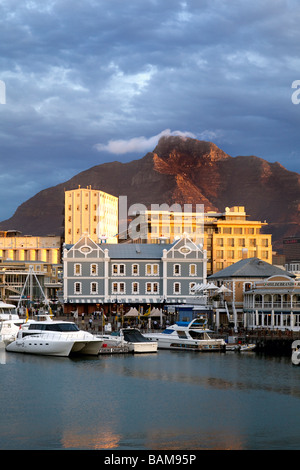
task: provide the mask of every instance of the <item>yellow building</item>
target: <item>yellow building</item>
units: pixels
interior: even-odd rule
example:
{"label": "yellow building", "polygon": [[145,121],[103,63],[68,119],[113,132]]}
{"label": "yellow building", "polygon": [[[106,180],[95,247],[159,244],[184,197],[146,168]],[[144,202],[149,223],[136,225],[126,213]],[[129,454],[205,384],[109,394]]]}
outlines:
{"label": "yellow building", "polygon": [[118,225],[118,198],[99,190],[95,190],[90,187],[85,188],[81,188],[80,185],[77,189],[65,191],[65,244],[75,244],[84,233],[88,234],[93,241],[97,243],[104,241],[108,243],[117,243]]}
{"label": "yellow building", "polygon": [[[163,241],[170,244],[185,233],[195,244],[202,244],[207,253],[207,274],[211,275],[245,258],[257,257],[272,264],[272,235],[262,233],[262,227],[267,226],[267,222],[253,221],[249,220],[244,206],[233,206],[220,213],[212,212],[204,213],[149,210],[144,213],[144,224],[141,215],[141,237],[138,232],[135,237],[126,241],[133,242],[159,243]],[[129,225],[128,235],[129,239],[131,234]]]}
{"label": "yellow building", "polygon": [[0,260],[25,261],[38,261],[53,264],[59,264],[61,261],[61,245],[62,241],[60,236],[23,236],[17,231],[2,231],[0,234]]}
{"label": "yellow building", "polygon": [[215,273],[233,264],[242,259],[255,257],[272,264],[272,235],[268,234],[262,233],[262,227],[267,226],[266,222],[247,220],[247,215],[243,206],[235,206],[230,208],[226,208],[224,213],[205,213],[204,230],[204,247],[207,251],[207,257],[208,261],[207,268],[208,275]]}

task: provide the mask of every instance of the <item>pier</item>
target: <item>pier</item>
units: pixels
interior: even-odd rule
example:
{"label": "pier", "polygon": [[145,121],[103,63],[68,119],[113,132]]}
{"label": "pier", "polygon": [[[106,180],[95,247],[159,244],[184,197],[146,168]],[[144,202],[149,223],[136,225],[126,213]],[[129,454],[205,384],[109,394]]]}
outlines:
{"label": "pier", "polygon": [[275,330],[258,330],[250,333],[247,337],[248,342],[256,344],[256,351],[266,352],[272,354],[285,354],[290,355],[292,351],[291,347],[293,342],[300,339],[300,332]]}

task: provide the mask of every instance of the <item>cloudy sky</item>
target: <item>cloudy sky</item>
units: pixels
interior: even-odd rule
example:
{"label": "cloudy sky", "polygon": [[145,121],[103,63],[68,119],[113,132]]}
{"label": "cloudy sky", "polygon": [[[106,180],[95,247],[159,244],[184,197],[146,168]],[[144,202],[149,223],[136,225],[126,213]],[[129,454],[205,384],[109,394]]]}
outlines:
{"label": "cloudy sky", "polygon": [[278,161],[289,170],[300,172],[300,4],[297,0],[115,0],[0,0],[0,198],[0,221],[9,218],[20,204],[41,190],[65,181],[81,171],[102,163],[117,160],[124,162],[140,158],[153,149],[161,135],[181,134],[213,142],[232,156],[255,155],[272,162]]}

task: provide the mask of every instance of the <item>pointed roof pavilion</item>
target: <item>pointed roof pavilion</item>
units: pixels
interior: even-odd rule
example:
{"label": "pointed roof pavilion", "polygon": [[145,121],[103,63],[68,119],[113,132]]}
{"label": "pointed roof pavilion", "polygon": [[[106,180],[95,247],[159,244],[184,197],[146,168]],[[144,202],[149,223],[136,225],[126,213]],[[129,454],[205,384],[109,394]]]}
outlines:
{"label": "pointed roof pavilion", "polygon": [[285,270],[270,264],[258,258],[251,258],[243,259],[224,269],[208,277],[209,280],[215,280],[227,278],[268,278],[275,275],[286,275],[292,278],[296,277],[295,275]]}

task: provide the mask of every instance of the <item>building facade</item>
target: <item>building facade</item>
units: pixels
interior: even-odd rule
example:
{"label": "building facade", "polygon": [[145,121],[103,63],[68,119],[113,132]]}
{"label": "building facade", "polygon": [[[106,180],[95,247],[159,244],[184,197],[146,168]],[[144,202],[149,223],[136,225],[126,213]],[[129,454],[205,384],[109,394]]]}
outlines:
{"label": "building facade", "polygon": [[190,240],[185,237],[171,244],[97,244],[89,236],[83,236],[78,242],[71,246],[65,245],[63,251],[64,293],[64,303],[67,310],[76,308],[87,313],[95,310],[96,306],[110,305],[120,303],[130,305],[143,306],[155,304],[171,305],[188,303],[194,299],[193,287],[196,282],[203,282],[206,278],[206,253]]}
{"label": "building facade", "polygon": [[0,258],[4,261],[8,260],[15,261],[20,261],[33,262],[37,261],[52,264],[59,264],[61,261],[61,250],[62,240],[60,236],[22,236],[18,231],[2,231],[0,234]]}
{"label": "building facade", "polygon": [[56,301],[58,300],[58,292],[62,290],[62,264],[51,264],[38,261],[13,261],[9,260],[0,262],[0,298],[17,304],[22,293],[27,299],[31,295],[33,301],[40,301],[43,297],[40,291],[40,288],[33,278],[33,288],[32,292],[27,291],[23,292],[24,285],[31,269],[33,273],[34,273],[45,295],[49,300]]}
{"label": "building facade", "polygon": [[264,284],[269,279],[276,277],[288,276],[289,279],[294,279],[294,276],[282,269],[272,265],[258,258],[251,258],[242,260],[208,277],[208,279],[219,287],[224,286],[227,290],[222,295],[214,296],[213,290],[211,296],[214,301],[214,308],[215,322],[217,329],[221,325],[225,325],[232,322],[236,328],[241,327],[252,327],[253,323],[249,316],[250,310],[245,308],[245,294],[249,295],[253,285]]}
{"label": "building facade", "polygon": [[69,244],[73,244],[77,242],[83,234],[88,234],[92,240],[99,244],[103,239],[109,243],[117,243],[118,225],[118,198],[99,190],[95,190],[90,187],[85,188],[81,188],[80,185],[77,189],[65,191],[65,243]]}
{"label": "building facade", "polygon": [[127,242],[160,243],[162,239],[167,243],[171,243],[185,234],[196,244],[202,245],[207,254],[207,271],[209,276],[233,264],[242,259],[256,257],[272,264],[272,234],[265,234],[262,229],[268,226],[266,222],[248,220],[244,206],[235,206],[230,208],[226,208],[224,212],[208,212],[204,213],[180,211],[152,210],[145,211],[142,218],[141,214],[140,232],[134,233],[135,237],[131,234],[129,226]]}
{"label": "building facade", "polygon": [[270,277],[264,281],[254,282],[248,284],[244,295],[244,309],[247,319],[247,327],[255,329],[274,329],[300,331],[300,282],[296,280],[290,275],[278,275]]}

